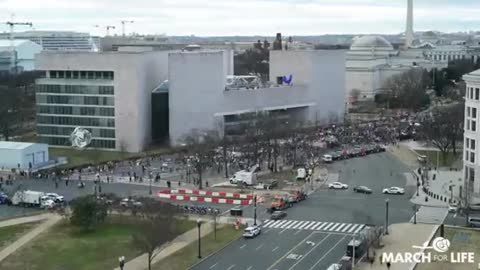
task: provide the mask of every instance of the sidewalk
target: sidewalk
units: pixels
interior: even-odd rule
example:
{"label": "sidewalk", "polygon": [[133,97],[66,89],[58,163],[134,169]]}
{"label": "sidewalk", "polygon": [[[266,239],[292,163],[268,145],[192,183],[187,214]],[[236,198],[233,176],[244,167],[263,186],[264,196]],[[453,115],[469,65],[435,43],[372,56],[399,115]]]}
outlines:
{"label": "sidewalk", "polygon": [[[198,237],[198,229],[194,228],[177,237],[176,238],[159,249],[158,255],[152,260],[152,265],[161,260],[180,250],[190,244],[197,241]],[[133,270],[144,270],[148,268],[147,255],[143,254],[126,263],[125,264],[124,269]],[[201,238],[213,231],[213,223],[204,223],[201,228]],[[120,270],[120,268],[115,268],[115,270]]]}
{"label": "sidewalk", "polygon": [[[382,253],[394,253],[394,255],[399,252],[401,253],[408,252],[418,252],[421,250],[412,248],[413,245],[421,246],[425,241],[430,241],[437,229],[437,225],[418,224],[403,223],[399,224],[394,224],[389,227],[389,235],[383,237],[383,242],[385,246],[381,249],[375,251],[376,255],[375,261],[373,265],[367,262],[362,262],[357,265],[356,270],[387,270],[386,264],[380,264],[380,257]],[[396,263],[398,264],[392,264],[390,270],[413,270],[414,264],[409,263],[402,264]]]}
{"label": "sidewalk", "polygon": [[16,218],[0,221],[0,228],[10,226],[26,223],[28,223],[40,221],[46,219],[47,219],[53,215],[48,213],[47,214],[43,214],[31,216]]}
{"label": "sidewalk", "polygon": [[[11,244],[0,251],[0,262],[2,261],[10,255],[36,237],[43,232],[47,230],[58,222],[61,218],[59,215],[48,214],[47,221],[46,221],[29,232],[25,234],[17,240]],[[19,219],[24,219],[23,217]]]}

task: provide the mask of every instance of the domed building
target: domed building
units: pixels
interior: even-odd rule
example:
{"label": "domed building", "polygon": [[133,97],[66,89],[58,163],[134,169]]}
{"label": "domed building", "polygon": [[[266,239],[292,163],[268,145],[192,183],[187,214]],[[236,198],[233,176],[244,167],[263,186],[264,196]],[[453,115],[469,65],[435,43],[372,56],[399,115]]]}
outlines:
{"label": "domed building", "polygon": [[362,36],[354,39],[349,51],[346,53],[346,89],[347,107],[351,109],[351,105],[357,101],[372,100],[376,94],[382,91],[386,80],[394,75],[402,73],[412,68],[419,66],[425,66],[425,58],[417,58],[395,49],[391,43],[381,36]]}

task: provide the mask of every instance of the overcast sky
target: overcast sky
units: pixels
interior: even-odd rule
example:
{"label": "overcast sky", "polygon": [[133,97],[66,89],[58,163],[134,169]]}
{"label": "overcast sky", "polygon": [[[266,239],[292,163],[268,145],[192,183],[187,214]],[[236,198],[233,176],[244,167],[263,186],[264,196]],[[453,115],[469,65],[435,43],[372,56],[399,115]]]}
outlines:
{"label": "overcast sky", "polygon": [[[405,30],[406,4],[407,0],[129,0],[0,0],[0,13],[4,21],[9,20],[11,13],[15,14],[15,21],[32,21],[36,30],[71,30],[103,35],[105,31],[94,27],[94,25],[114,25],[118,27],[112,33],[121,33],[120,20],[134,20],[135,24],[127,25],[127,32],[134,32],[155,34],[211,36],[230,35],[273,35],[277,32],[281,32],[285,35],[315,35],[333,33],[381,33],[399,33]],[[415,30],[437,30],[446,32],[480,30],[480,0],[414,0]],[[6,31],[8,26],[1,24],[0,31]],[[18,27],[16,31],[29,29],[24,27]]]}

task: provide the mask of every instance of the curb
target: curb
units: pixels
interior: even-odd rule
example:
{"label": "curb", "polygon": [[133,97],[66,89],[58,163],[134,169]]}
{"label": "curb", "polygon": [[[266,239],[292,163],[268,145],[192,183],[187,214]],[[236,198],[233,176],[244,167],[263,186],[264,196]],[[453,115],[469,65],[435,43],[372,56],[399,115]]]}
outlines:
{"label": "curb", "polygon": [[[428,243],[430,243],[435,235],[438,231],[440,227],[439,225],[434,225],[436,226],[435,228],[430,235],[428,239]],[[410,266],[409,270],[415,270],[417,266],[418,263],[414,262],[412,266]],[[421,251],[423,254],[425,250],[425,249],[424,247]]]}
{"label": "curb", "polygon": [[[234,239],[233,239],[227,243],[222,247],[216,251],[211,253],[204,257],[199,261],[192,265],[188,268],[189,270],[198,265],[204,261],[208,259],[214,255],[225,249],[227,247],[232,243],[235,241],[236,241],[242,237],[242,235],[241,235]],[[213,231],[212,232],[213,234]]]}

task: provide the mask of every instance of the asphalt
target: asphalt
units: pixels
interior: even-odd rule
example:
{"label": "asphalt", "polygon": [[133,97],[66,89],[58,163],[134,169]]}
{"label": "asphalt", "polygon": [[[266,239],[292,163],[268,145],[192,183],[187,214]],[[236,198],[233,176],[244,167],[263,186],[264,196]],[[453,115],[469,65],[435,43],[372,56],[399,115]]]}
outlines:
{"label": "asphalt", "polygon": [[[413,205],[408,201],[416,189],[413,185],[408,187],[404,175],[409,170],[405,165],[387,153],[383,153],[337,162],[329,166],[329,172],[338,173],[340,181],[349,185],[349,190],[330,190],[323,188],[310,195],[308,199],[287,210],[287,220],[316,222],[313,227],[308,223],[297,228],[290,226],[278,226],[271,228],[268,224],[268,219],[264,220],[264,227],[261,235],[253,239],[238,239],[221,251],[196,265],[191,269],[222,269],[233,270],[242,269],[246,270],[263,269],[326,269],[333,263],[338,262],[345,253],[347,243],[352,240],[353,234],[348,232],[324,231],[316,229],[322,227],[321,223],[338,223],[336,228],[346,228],[349,224],[376,225],[382,226],[385,224],[386,206],[385,200],[389,199],[389,223],[408,222],[413,214]],[[388,195],[382,194],[382,189],[391,186],[405,187],[406,195]],[[358,185],[364,185],[370,187],[374,193],[369,195],[353,193],[352,188]],[[262,218],[269,218],[266,214]]]}

